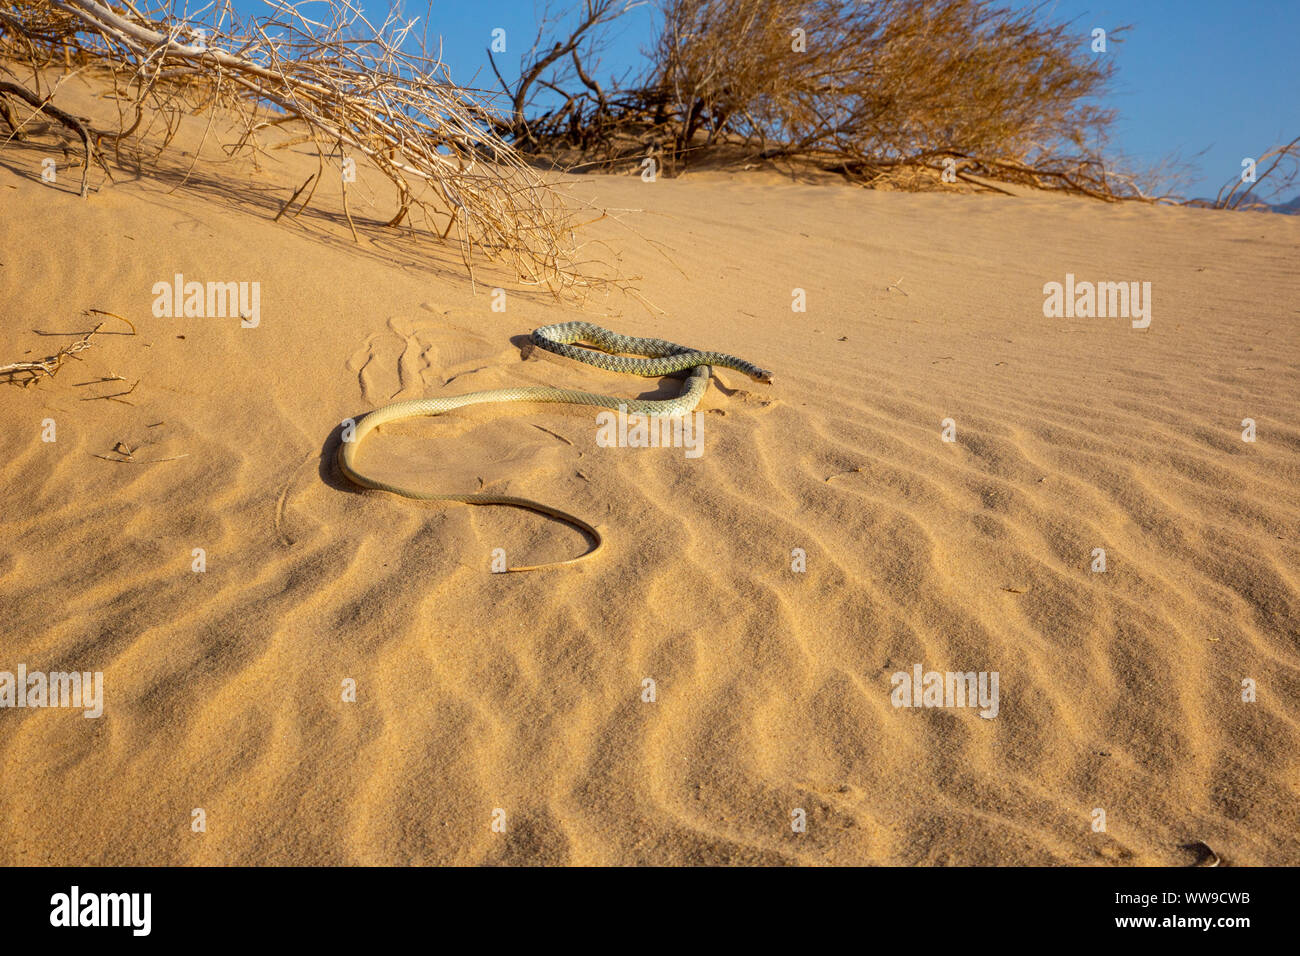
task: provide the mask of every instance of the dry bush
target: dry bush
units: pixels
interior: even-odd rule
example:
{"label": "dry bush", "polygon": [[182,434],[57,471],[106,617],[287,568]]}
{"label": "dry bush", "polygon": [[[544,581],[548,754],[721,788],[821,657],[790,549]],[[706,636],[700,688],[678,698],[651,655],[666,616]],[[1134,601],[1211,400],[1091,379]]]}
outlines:
{"label": "dry bush", "polygon": [[[981,0],[889,0],[849,5],[811,0],[670,0],[658,60],[663,72],[660,82],[688,105],[685,144],[693,142],[693,125],[704,125],[713,136],[726,127],[764,144],[767,155],[811,154],[868,179],[901,165],[938,166],[950,158],[956,167],[990,177],[1108,195],[1113,191],[1094,145],[1113,117],[1086,102],[1104,89],[1114,61],[1091,55],[1084,40],[1065,25],[1042,24],[1037,10],[1012,11]],[[803,29],[805,50],[796,50],[795,29]]]}
{"label": "dry bush", "polygon": [[[520,148],[580,162],[618,163],[655,153],[669,175],[698,157],[724,154],[736,159],[799,157],[867,182],[921,185],[935,182],[946,167],[958,175],[1063,190],[1107,199],[1141,195],[1133,181],[1111,174],[1101,156],[1113,113],[1093,105],[1111,78],[1113,59],[1090,52],[1089,39],[1070,25],[1045,22],[1042,9],[1011,10],[987,0],[874,0],[858,4],[823,0],[662,0],[662,24],[650,53],[651,69],[631,87],[606,91],[589,82],[566,89],[535,62],[522,73],[564,95],[565,106],[517,123],[509,131]],[[577,34],[561,44],[580,68],[584,37]],[[1115,42],[1123,27],[1108,32],[1108,42]]]}
{"label": "dry bush", "polygon": [[[53,62],[107,70],[117,96],[120,120],[113,129],[88,129],[87,168],[93,158],[109,169],[102,152],[110,143],[119,162],[125,147],[146,164],[168,148],[185,113],[209,113],[206,137],[216,137],[227,153],[258,149],[266,129],[296,120],[304,124],[322,164],[340,165],[343,157],[365,158],[391,182],[398,196],[391,227],[406,222],[458,244],[472,277],[475,255],[508,261],[521,280],[558,292],[580,290],[595,282],[576,260],[571,213],[529,165],[492,129],[496,119],[478,96],[452,83],[437,57],[427,54],[409,24],[392,15],[376,27],[348,0],[326,0],[308,7],[268,0],[269,16],[241,20],[228,5],[213,7],[203,20],[191,20],[165,3],[152,8],[126,0],[116,9],[95,0],[0,0],[0,52],[30,66],[36,90],[8,81],[0,97],[11,96],[68,125],[39,86],[42,68]],[[0,119],[20,134],[11,108]]]}

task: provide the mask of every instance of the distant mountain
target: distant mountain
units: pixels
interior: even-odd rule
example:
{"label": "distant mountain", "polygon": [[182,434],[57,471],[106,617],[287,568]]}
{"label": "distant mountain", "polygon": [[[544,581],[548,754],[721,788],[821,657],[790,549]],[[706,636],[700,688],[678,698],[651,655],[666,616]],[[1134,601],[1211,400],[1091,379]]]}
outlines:
{"label": "distant mountain", "polygon": [[1294,215],[1300,213],[1300,195],[1298,195],[1287,202],[1279,204],[1274,204],[1268,207],[1274,212]]}
{"label": "distant mountain", "polygon": [[[1283,214],[1300,215],[1300,194],[1285,203],[1272,204],[1248,201],[1238,209],[1244,211],[1265,211]],[[1191,202],[1195,205],[1200,204],[1208,207],[1213,207],[1213,200],[1207,199],[1198,199]]]}

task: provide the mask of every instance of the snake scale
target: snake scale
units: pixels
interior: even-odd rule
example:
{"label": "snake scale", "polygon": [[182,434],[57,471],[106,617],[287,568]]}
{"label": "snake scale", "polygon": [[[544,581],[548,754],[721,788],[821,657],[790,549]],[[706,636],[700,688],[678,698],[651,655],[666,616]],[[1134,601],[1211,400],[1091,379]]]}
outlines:
{"label": "snake scale", "polygon": [[427,398],[398,402],[373,410],[356,422],[352,437],[339,443],[338,461],[341,472],[356,485],[419,500],[454,502],[475,505],[503,505],[527,509],[563,521],[591,536],[595,545],[581,556],[549,564],[508,568],[512,571],[526,571],[574,564],[595,555],[603,543],[600,533],[588,521],[532,499],[487,493],[461,494],[430,493],[393,485],[363,474],[357,467],[358,450],[364,438],[378,426],[415,417],[432,416],[471,405],[501,402],[534,402],[563,403],[613,409],[625,408],[627,412],[656,416],[674,416],[692,413],[703,396],[714,365],[733,369],[770,384],[771,373],[743,359],[717,352],[696,350],[659,339],[625,336],[587,322],[571,322],[537,328],[531,335],[532,344],[547,351],[603,369],[648,377],[669,375],[690,370],[678,396],[661,400],[631,399],[546,386],[532,386],[478,391],[444,398]]}

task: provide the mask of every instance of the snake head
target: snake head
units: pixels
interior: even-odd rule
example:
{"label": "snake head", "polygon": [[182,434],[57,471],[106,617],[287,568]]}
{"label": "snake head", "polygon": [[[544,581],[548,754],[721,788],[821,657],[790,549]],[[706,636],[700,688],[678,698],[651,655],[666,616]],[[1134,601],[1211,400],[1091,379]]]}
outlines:
{"label": "snake head", "polygon": [[754,376],[757,381],[767,384],[772,384],[773,378],[772,373],[765,370],[759,370],[757,374]]}

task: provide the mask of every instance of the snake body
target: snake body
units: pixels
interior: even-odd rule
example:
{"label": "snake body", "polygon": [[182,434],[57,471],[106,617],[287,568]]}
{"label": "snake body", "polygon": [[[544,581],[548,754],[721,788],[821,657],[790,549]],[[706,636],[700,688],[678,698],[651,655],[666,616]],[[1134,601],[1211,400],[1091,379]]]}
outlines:
{"label": "snake body", "polygon": [[[575,564],[594,555],[604,542],[596,528],[580,518],[532,499],[487,493],[461,494],[430,493],[393,485],[361,474],[355,461],[363,439],[378,426],[410,418],[439,415],[455,409],[484,403],[513,402],[563,403],[614,409],[654,416],[677,416],[693,412],[705,392],[714,365],[738,370],[762,382],[771,383],[771,373],[743,359],[717,352],[696,350],[659,339],[625,336],[587,322],[571,322],[537,328],[531,335],[532,344],[547,351],[607,370],[649,377],[665,376],[690,370],[679,395],[662,400],[630,399],[576,390],[533,386],[478,391],[457,396],[418,399],[394,403],[371,411],[355,423],[352,438],[339,443],[338,461],[341,472],[356,485],[419,500],[455,502],[476,505],[503,505],[527,509],[562,520],[591,536],[595,546],[580,556],[551,564],[509,568],[513,572]],[[595,348],[579,347],[581,341]]]}

